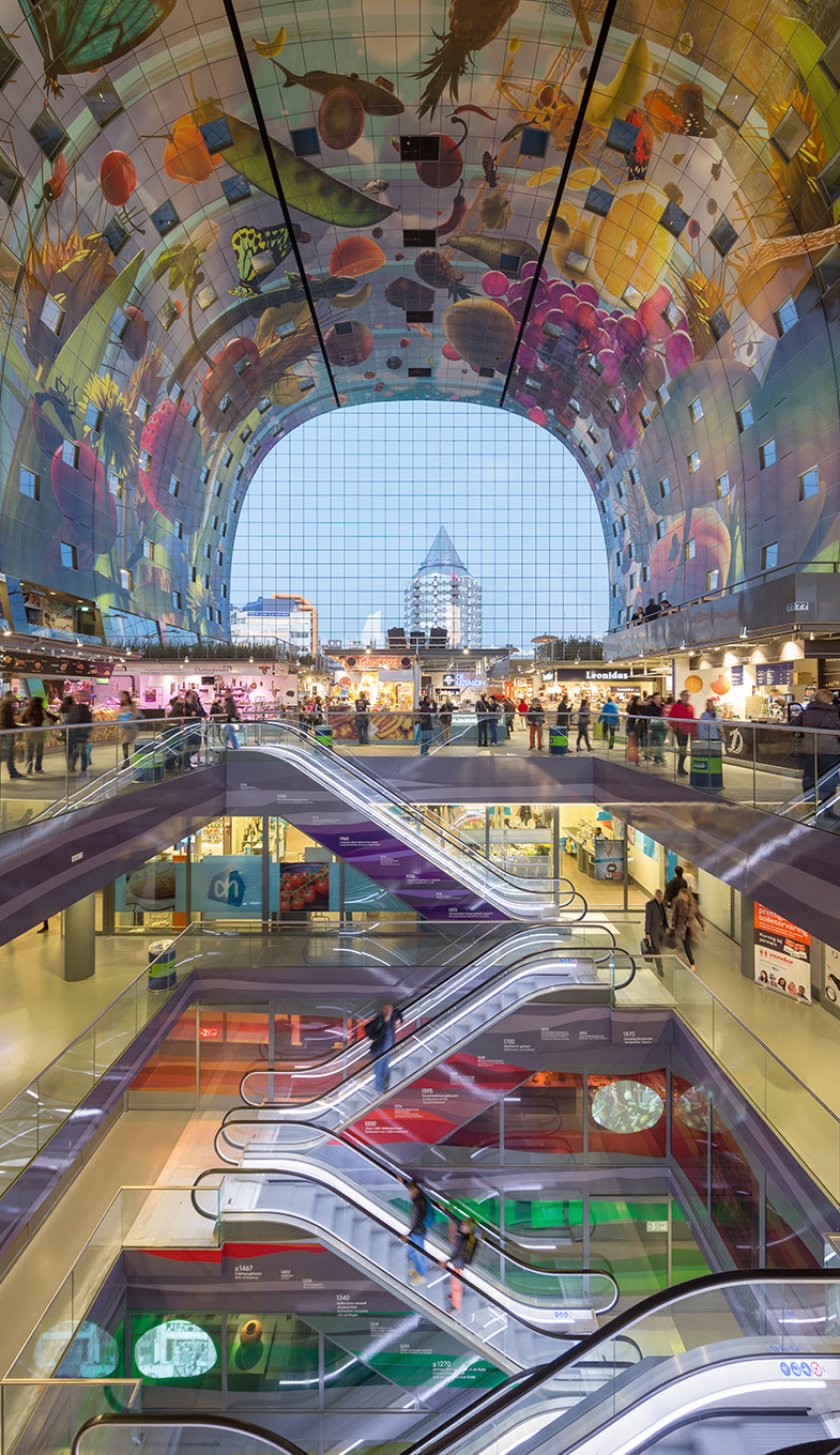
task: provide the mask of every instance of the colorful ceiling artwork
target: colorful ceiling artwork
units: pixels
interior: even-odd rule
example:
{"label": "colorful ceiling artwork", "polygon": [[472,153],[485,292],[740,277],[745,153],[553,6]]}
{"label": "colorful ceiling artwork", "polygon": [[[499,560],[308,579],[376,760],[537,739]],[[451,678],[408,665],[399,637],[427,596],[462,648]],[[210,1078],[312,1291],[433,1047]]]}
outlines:
{"label": "colorful ceiling artwork", "polygon": [[658,592],[677,603],[778,570],[836,560],[840,549],[836,324],[840,254],[840,7],[787,0],[608,0],[310,0],[108,0],[4,0],[0,41],[0,217],[2,572],[98,601],[117,638],[129,619],[211,636],[227,636],[229,571],[239,509],[256,466],[281,437],[318,412],[390,398],[446,399],[517,411],[549,430],[584,466],[601,510],[611,570],[613,627]]}

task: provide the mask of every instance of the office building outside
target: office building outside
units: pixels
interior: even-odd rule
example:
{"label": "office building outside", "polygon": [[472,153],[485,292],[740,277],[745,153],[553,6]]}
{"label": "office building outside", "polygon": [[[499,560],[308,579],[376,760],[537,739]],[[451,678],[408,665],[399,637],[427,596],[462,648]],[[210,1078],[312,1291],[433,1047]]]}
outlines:
{"label": "office building outside", "polygon": [[481,643],[481,584],[468,571],[446,530],[441,526],[421,565],[405,589],[404,608],[406,630],[429,633],[433,628],[445,628],[449,645],[459,647],[478,647]]}
{"label": "office building outside", "polygon": [[300,654],[314,655],[318,648],[317,609],[301,595],[276,594],[268,597],[261,596],[239,608],[234,608],[231,615],[233,640],[243,642],[286,642]]}

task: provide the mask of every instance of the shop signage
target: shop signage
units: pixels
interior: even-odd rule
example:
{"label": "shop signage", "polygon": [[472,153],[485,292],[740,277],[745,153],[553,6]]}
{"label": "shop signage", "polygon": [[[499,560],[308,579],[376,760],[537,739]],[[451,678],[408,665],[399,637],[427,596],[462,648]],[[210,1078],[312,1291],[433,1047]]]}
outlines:
{"label": "shop signage", "polygon": [[742,687],[744,684],[744,668],[742,664],[739,666],[734,666],[728,669],[732,687]]}
{"label": "shop signage", "polygon": [[563,682],[599,681],[633,685],[643,681],[648,681],[661,674],[640,669],[606,670],[584,669],[579,666],[575,667],[554,669],[551,673],[543,674],[543,680],[553,680]]}
{"label": "shop signage", "polygon": [[757,982],[784,995],[792,1001],[811,1002],[810,947],[810,934],[768,908],[756,902],[754,908],[754,977]]}
{"label": "shop signage", "polygon": [[756,666],[756,685],[770,687],[793,687],[794,670],[793,663],[779,663],[777,664],[765,664]]}
{"label": "shop signage", "polygon": [[0,654],[0,667],[5,675],[25,675],[35,677],[94,677],[98,680],[108,680],[113,670],[113,662],[77,655],[71,656],[40,652],[36,653],[7,651]]}

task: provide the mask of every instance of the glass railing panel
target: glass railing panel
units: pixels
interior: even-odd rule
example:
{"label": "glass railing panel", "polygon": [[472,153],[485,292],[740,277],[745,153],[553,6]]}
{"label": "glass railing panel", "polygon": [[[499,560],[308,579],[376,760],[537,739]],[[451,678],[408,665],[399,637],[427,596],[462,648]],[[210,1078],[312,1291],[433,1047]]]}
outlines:
{"label": "glass railing panel", "polygon": [[790,1072],[778,1061],[767,1054],[766,1063],[765,1114],[771,1125],[788,1144],[812,1176],[816,1177],[835,1201],[840,1200],[840,1123],[835,1115],[825,1106]]}
{"label": "glass railing panel", "polygon": [[[112,1379],[64,1379],[24,1380],[4,1379],[0,1384],[0,1455],[43,1455],[47,1452],[70,1452],[78,1431],[89,1421],[120,1409],[138,1415],[141,1407],[141,1390],[137,1381],[117,1377]],[[116,1452],[121,1447],[114,1443],[109,1447],[103,1445],[102,1451]]]}
{"label": "glass railing panel", "polygon": [[767,1055],[750,1030],[746,1027],[717,999],[713,1003],[713,1037],[711,1049],[732,1078],[762,1113],[766,1112],[767,1066]]}
{"label": "glass railing panel", "polygon": [[673,994],[681,1016],[701,1041],[711,1050],[714,1045],[714,998],[698,978],[684,965],[678,961],[673,964]]}
{"label": "glass railing panel", "polygon": [[38,1143],[41,1148],[65,1121],[71,1112],[88,1094],[94,1085],[95,1037],[91,1028],[79,1038],[49,1067],[37,1079],[38,1127]]}

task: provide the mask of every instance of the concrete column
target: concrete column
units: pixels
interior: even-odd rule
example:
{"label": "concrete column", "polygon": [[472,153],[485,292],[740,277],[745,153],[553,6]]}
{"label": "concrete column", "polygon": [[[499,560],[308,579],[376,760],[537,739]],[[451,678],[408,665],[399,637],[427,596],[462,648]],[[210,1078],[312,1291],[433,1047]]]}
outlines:
{"label": "concrete column", "polygon": [[741,933],[741,974],[749,980],[754,980],[755,976],[754,969],[755,943],[754,910],[755,901],[746,896],[742,896]]}
{"label": "concrete column", "polygon": [[93,976],[95,972],[95,895],[91,894],[70,906],[64,911],[63,920],[64,948],[64,980],[69,981],[79,981]]}

